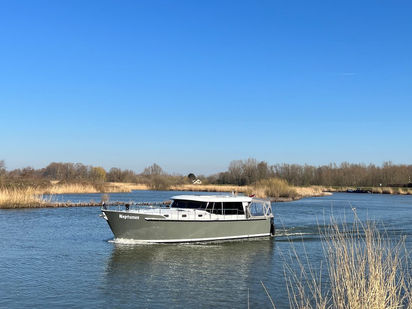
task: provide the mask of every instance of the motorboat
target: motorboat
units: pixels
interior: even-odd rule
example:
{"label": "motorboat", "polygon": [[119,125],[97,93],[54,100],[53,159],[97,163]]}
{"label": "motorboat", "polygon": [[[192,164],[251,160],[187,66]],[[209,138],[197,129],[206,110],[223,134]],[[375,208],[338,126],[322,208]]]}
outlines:
{"label": "motorboat", "polygon": [[101,210],[102,216],[107,222],[113,232],[115,239],[129,239],[147,243],[196,242],[228,240],[247,238],[274,236],[275,230],[271,205],[270,201],[247,196],[223,195],[178,195],[172,197],[169,206],[154,204],[149,205],[138,203],[134,205],[130,203],[112,208],[103,206]]}

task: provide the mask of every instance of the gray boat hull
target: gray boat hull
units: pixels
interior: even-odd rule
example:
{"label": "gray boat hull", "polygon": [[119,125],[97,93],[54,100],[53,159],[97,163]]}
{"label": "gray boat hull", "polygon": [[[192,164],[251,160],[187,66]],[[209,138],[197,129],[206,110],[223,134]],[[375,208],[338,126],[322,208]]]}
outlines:
{"label": "gray boat hull", "polygon": [[273,220],[269,217],[255,218],[251,219],[237,220],[169,220],[160,215],[135,213],[126,211],[102,210],[107,221],[116,239],[130,239],[145,242],[158,242],[162,243],[171,242],[193,242],[234,239],[270,236],[273,231]]}

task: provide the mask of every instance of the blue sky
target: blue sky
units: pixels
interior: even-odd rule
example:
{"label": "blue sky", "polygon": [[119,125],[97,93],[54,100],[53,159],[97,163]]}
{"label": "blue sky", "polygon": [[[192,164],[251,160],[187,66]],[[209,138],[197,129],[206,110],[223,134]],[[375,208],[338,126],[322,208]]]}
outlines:
{"label": "blue sky", "polygon": [[42,167],[51,162],[74,162],[111,167],[130,168],[138,172],[154,162],[173,174],[193,172],[207,174],[225,170],[231,160],[252,157],[274,163],[324,164],[343,161],[381,164],[384,160],[412,164],[412,140],[410,136],[412,120],[412,2],[408,1],[26,1],[0,1],[0,160],[5,159],[8,169],[27,166]]}

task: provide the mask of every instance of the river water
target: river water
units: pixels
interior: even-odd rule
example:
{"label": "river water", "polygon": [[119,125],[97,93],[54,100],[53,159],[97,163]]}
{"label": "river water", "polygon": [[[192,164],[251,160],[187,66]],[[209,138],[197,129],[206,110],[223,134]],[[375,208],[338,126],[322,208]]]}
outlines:
{"label": "river water", "polygon": [[[251,308],[271,308],[270,302],[262,286],[263,282],[278,308],[289,308],[284,271],[285,256],[293,249],[300,256],[305,257],[316,270],[324,258],[318,229],[332,216],[348,223],[352,223],[355,211],[361,221],[376,220],[383,225],[390,238],[397,239],[402,235],[406,235],[406,247],[412,251],[412,196],[402,196],[336,193],[332,196],[304,199],[292,202],[272,204],[277,229],[275,238],[203,244],[170,244],[142,245],[120,244],[112,241],[113,236],[107,224],[99,215],[99,207],[72,208],[0,210],[0,308],[237,308],[247,308],[249,302]],[[110,195],[110,200],[133,201],[163,201],[176,194],[189,194],[180,192],[136,191],[132,193]],[[63,201],[100,201],[101,194],[63,195],[56,198]]]}

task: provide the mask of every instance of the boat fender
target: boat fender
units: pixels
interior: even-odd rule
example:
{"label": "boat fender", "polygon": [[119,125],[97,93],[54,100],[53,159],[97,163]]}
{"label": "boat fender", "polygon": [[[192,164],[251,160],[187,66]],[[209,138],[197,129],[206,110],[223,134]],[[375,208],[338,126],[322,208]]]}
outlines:
{"label": "boat fender", "polygon": [[275,229],[274,220],[275,219],[271,218],[270,223],[270,232],[271,236],[275,236]]}
{"label": "boat fender", "polygon": [[128,212],[130,205],[129,204],[125,204],[125,208]]}

